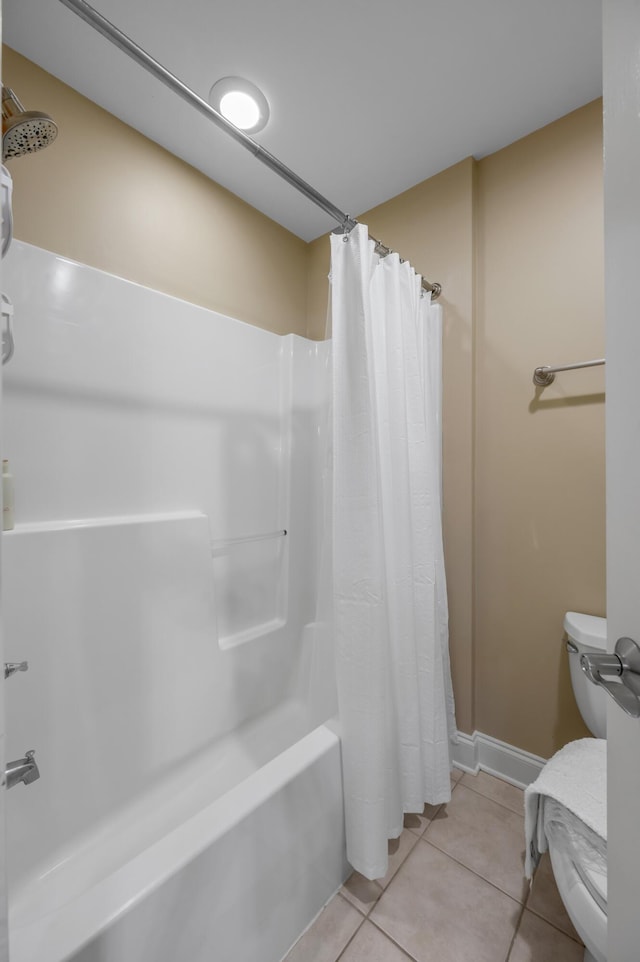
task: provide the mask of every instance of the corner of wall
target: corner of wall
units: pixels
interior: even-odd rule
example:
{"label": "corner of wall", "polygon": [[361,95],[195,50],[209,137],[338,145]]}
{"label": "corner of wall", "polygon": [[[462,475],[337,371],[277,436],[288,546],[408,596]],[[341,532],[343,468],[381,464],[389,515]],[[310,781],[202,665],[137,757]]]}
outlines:
{"label": "corner of wall", "polygon": [[476,567],[477,563],[476,548],[476,520],[477,512],[476,489],[476,466],[478,437],[477,410],[477,355],[480,293],[479,286],[482,277],[481,250],[479,242],[479,220],[480,216],[479,189],[480,168],[476,159],[472,157],[471,182],[472,252],[471,266],[472,310],[471,326],[472,330],[471,361],[472,406],[471,453],[471,489],[472,511],[471,550],[471,640],[470,645],[472,682],[470,696],[470,710],[471,730],[475,731],[476,726],[477,676],[476,666],[477,654],[476,638],[477,632],[477,590]]}

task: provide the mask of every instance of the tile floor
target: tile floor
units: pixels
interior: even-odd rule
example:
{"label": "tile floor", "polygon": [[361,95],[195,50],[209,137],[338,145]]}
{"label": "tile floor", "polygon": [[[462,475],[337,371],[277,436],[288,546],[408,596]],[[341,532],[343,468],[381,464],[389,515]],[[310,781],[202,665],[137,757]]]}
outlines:
{"label": "tile floor", "polygon": [[426,806],[423,815],[406,815],[404,833],[389,845],[389,870],[384,878],[371,882],[354,873],[288,955],[285,962],[482,962],[582,962],[584,949],[561,903],[547,856],[543,859],[531,891],[523,876],[524,841],[523,791],[483,772],[475,776],[454,772],[451,802],[439,807]]}

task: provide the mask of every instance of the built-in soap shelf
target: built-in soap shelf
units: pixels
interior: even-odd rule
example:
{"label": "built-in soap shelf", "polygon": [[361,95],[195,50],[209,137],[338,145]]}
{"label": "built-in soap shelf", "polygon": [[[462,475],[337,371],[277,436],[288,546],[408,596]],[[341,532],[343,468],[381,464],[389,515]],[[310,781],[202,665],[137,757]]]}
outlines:
{"label": "built-in soap shelf", "polygon": [[287,528],[211,541],[218,608],[218,635],[220,648],[226,650],[271,634],[284,627],[286,623],[287,593]]}

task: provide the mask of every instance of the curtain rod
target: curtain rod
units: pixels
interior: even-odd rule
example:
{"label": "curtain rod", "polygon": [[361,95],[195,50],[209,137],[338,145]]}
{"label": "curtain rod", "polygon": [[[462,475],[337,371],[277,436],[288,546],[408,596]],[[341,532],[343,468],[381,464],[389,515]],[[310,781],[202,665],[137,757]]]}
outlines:
{"label": "curtain rod", "polygon": [[[63,4],[189,104],[210,120],[279,176],[337,221],[342,232],[350,232],[359,222],[342,211],[268,151],[228,120],[113,24],[99,13],[84,0],[59,0]],[[441,284],[431,283],[423,279],[421,286],[435,298],[441,293]],[[388,254],[390,249],[384,248]]]}
{"label": "curtain rod", "polygon": [[[443,287],[437,282],[429,282],[422,278],[422,289],[432,294],[432,300],[437,299],[440,295]],[[381,257],[385,257],[394,251],[390,248],[386,247],[381,241],[369,235],[369,239],[373,241],[375,246],[374,248],[376,253]],[[401,263],[405,262],[403,258],[399,258]]]}

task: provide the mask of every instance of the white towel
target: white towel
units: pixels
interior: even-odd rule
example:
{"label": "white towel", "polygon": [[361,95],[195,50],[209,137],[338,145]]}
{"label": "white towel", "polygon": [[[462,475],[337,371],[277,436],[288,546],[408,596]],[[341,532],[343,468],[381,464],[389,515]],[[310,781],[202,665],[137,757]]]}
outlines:
{"label": "white towel", "polygon": [[544,798],[548,797],[556,800],[605,841],[607,837],[606,816],[606,739],[585,738],[567,744],[549,760],[538,777],[525,791],[525,833],[526,837],[525,876],[530,879],[542,853],[548,849],[544,828]]}

